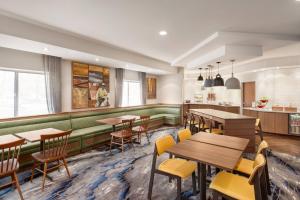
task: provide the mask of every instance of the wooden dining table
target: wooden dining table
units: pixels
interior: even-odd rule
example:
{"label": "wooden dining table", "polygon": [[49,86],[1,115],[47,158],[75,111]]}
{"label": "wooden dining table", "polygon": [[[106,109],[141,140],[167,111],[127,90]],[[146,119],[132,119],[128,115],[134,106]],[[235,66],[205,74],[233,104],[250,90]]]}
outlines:
{"label": "wooden dining table", "polygon": [[[178,157],[183,158],[197,162],[198,168],[198,180],[200,192],[200,200],[206,200],[206,165],[213,166],[228,171],[233,171],[235,167],[238,163],[245,149],[243,150],[235,149],[233,144],[230,148],[230,143],[225,145],[218,141],[227,137],[228,136],[224,136],[216,135],[215,143],[213,140],[209,140],[210,137],[205,137],[205,135],[201,138],[200,133],[195,137],[187,140],[183,142],[177,144],[168,149],[167,148],[167,152]],[[245,141],[241,141],[241,147],[243,146]],[[232,140],[232,138],[228,138],[228,140]]]}
{"label": "wooden dining table", "polygon": [[95,121],[101,124],[104,124],[111,125],[114,133],[116,130],[116,126],[122,123],[123,120],[136,119],[134,120],[139,119],[140,119],[140,116],[136,115],[125,115],[121,116],[108,118],[97,120]]}
{"label": "wooden dining table", "polygon": [[6,144],[20,140],[20,138],[15,136],[11,134],[7,135],[1,135],[0,138],[0,145],[2,145]]}
{"label": "wooden dining table", "polygon": [[246,149],[246,153],[247,152],[255,153],[255,126],[256,118],[243,115],[218,110],[210,109],[190,109],[189,111],[195,115],[211,121],[217,122],[222,124],[223,128],[223,134],[227,136],[231,136],[236,137],[249,139],[249,142]]}
{"label": "wooden dining table", "polygon": [[230,148],[243,151],[246,149],[249,142],[249,139],[242,138],[230,136],[223,135],[219,135],[205,132],[200,132],[190,136],[192,137],[187,140],[189,140],[206,143],[224,147]]}

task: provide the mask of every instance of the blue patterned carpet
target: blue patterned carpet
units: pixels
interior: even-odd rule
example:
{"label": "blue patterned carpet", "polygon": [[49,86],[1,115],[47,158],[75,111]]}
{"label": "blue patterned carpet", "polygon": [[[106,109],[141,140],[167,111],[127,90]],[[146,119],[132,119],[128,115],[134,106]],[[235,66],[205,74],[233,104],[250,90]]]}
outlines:
{"label": "blue patterned carpet", "polygon": [[[72,178],[68,178],[66,173],[63,168],[50,174],[54,181],[46,180],[45,191],[41,192],[41,177],[36,177],[32,183],[25,178],[29,176],[31,172],[24,172],[19,174],[19,178],[21,183],[21,188],[25,199],[36,200],[68,199],[77,200],[91,200],[95,199],[116,200],[121,200],[125,199],[138,200],[147,199],[148,186],[152,159],[153,145],[153,141],[160,136],[167,134],[171,134],[176,135],[178,128],[171,128],[166,127],[153,131],[150,145],[143,139],[143,145],[135,145],[134,149],[127,149],[123,154],[117,150],[113,150],[112,156],[109,152],[102,149],[95,150],[69,158],[68,163]],[[272,183],[272,195],[268,199],[293,199],[295,200],[300,199],[300,158],[285,154],[270,151],[268,158],[270,176]],[[176,191],[176,182],[169,183],[166,176],[156,175],[154,180],[153,199],[164,200],[175,199]],[[198,196],[192,196],[191,189],[191,180],[188,179],[183,182],[182,194],[185,199],[198,199]],[[12,188],[8,188],[0,191],[0,199],[18,199],[18,194],[16,190]],[[158,161],[165,159],[167,155],[159,157]],[[210,198],[210,191],[208,190],[207,197]],[[0,182],[6,181],[2,179]]]}

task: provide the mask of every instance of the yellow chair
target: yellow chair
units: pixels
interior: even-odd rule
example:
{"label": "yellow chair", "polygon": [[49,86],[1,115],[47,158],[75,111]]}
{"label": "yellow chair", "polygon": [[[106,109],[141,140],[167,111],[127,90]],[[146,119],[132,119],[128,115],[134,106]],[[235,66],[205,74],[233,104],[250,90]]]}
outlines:
{"label": "yellow chair", "polygon": [[182,142],[186,140],[187,139],[189,139],[192,135],[190,130],[188,129],[181,129],[183,130],[179,130],[177,135],[178,141],[178,142]]}
{"label": "yellow chair", "polygon": [[264,181],[265,177],[264,169],[266,162],[265,158],[262,154],[258,154],[254,162],[252,172],[248,178],[238,175],[224,171],[217,174],[213,179],[209,187],[213,190],[213,199],[217,199],[219,195],[220,196],[230,199],[251,200],[258,200],[267,199],[266,189],[266,185]]}
{"label": "yellow chair", "polygon": [[[243,158],[241,158],[239,162],[235,168],[235,171],[243,174],[244,175],[250,176],[253,170],[253,166],[255,161]],[[257,151],[256,155],[261,154],[263,154],[266,158],[266,149],[269,147],[267,142],[263,140],[260,144]],[[269,175],[268,170],[267,159],[266,161],[266,165],[265,170],[267,185],[268,192],[269,194],[271,193],[270,186]]]}
{"label": "yellow chair", "polygon": [[175,145],[175,141],[171,135],[166,135],[156,140],[155,145],[153,156],[152,166],[150,179],[148,195],[148,199],[151,199],[152,195],[152,191],[154,179],[154,175],[155,173],[167,176],[170,178],[173,178],[177,180],[177,199],[181,199],[181,185],[182,179],[185,179],[192,175],[193,189],[194,194],[196,191],[196,180],[195,175],[196,163],[191,161],[188,161],[184,159],[176,158],[172,158],[172,156],[171,155],[169,159],[167,159],[160,164],[159,165],[157,170],[156,165],[156,161],[158,156],[160,156],[165,153],[166,150],[174,145]]}
{"label": "yellow chair", "polygon": [[261,120],[258,118],[257,117],[255,125],[256,129],[256,134],[259,134],[261,141],[265,140],[263,138],[263,133],[262,129]]}

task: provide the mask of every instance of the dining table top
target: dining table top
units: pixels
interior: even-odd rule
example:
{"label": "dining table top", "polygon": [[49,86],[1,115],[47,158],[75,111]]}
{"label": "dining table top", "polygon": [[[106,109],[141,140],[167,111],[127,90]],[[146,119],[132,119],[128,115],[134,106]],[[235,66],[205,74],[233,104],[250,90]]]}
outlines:
{"label": "dining table top", "polygon": [[245,115],[239,114],[223,111],[212,109],[190,109],[190,113],[191,112],[195,114],[200,114],[208,116],[215,117],[222,119],[255,119],[254,117],[250,117]]}
{"label": "dining table top", "polygon": [[206,143],[215,145],[229,148],[243,151],[245,150],[250,140],[245,138],[235,137],[231,136],[214,134],[205,132],[200,132],[190,136],[192,137],[187,140],[190,140],[198,142]]}
{"label": "dining table top", "polygon": [[122,120],[137,119],[138,119],[141,117],[137,115],[125,115],[121,116],[108,118],[97,120],[95,121],[102,124],[113,125],[117,125],[122,123]]}
{"label": "dining table top", "polygon": [[42,129],[30,131],[22,132],[13,134],[19,138],[23,138],[27,141],[32,142],[36,142],[41,140],[41,135],[46,135],[60,133],[63,131],[58,129],[52,128],[44,128],[46,129]]}
{"label": "dining table top", "polygon": [[191,140],[186,140],[179,143],[167,149],[166,152],[185,159],[191,160],[205,164],[210,165],[229,171],[233,171],[233,170],[239,161],[242,155],[243,151],[225,147],[207,143],[199,142]]}
{"label": "dining table top", "polygon": [[9,135],[1,135],[0,138],[0,145],[3,145],[13,142],[20,140],[20,138],[15,136],[11,134],[7,134]]}

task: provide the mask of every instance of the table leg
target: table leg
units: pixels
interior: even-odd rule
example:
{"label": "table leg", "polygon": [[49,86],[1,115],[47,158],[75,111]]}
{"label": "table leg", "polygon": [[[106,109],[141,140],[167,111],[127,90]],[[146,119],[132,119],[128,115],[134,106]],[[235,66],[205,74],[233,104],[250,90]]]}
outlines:
{"label": "table leg", "polygon": [[113,132],[117,131],[116,130],[116,125],[112,125]]}
{"label": "table leg", "polygon": [[206,164],[200,163],[200,186],[199,184],[200,188],[199,188],[200,190],[200,199],[202,200],[206,200]]}

